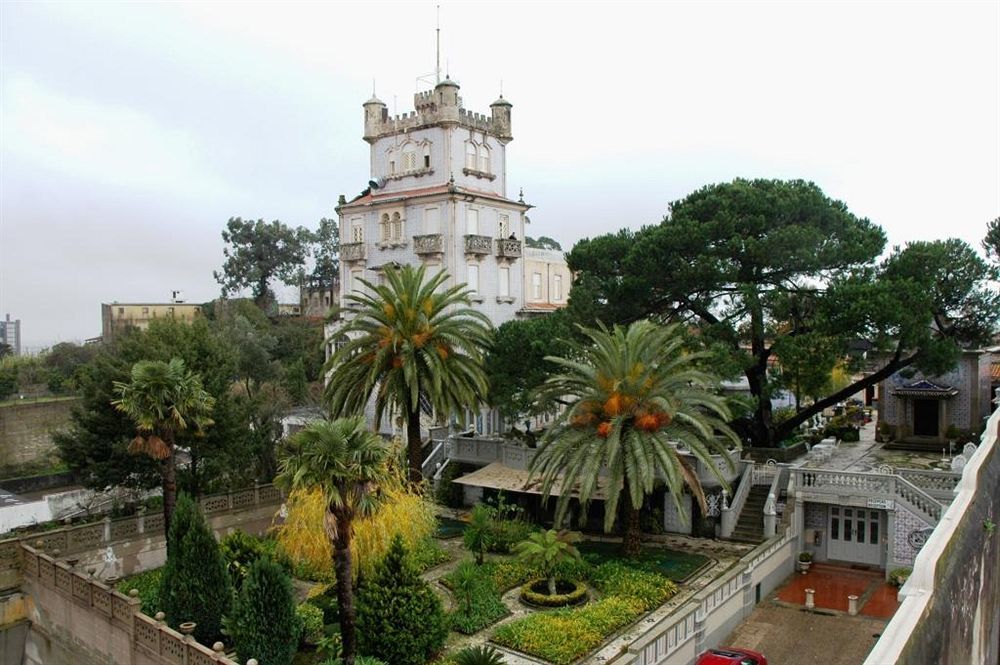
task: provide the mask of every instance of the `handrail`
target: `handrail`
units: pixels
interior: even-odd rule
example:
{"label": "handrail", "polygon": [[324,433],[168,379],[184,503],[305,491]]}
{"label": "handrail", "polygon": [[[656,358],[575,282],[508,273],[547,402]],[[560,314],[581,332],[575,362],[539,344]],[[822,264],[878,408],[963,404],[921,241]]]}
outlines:
{"label": "handrail", "polygon": [[444,441],[439,441],[422,464],[421,469],[422,477],[428,478],[428,468],[433,472],[438,467],[436,466],[444,456]]}
{"label": "handrail", "polygon": [[895,476],[895,494],[897,498],[905,501],[909,506],[923,514],[919,515],[932,526],[936,525],[940,520],[943,510],[941,504],[931,495],[900,476]]}
{"label": "handrail", "polygon": [[817,492],[829,491],[834,494],[840,494],[845,490],[887,498],[891,497],[902,501],[932,527],[939,521],[942,513],[942,506],[932,495],[895,473],[878,473],[850,472],[820,469],[795,469],[793,473],[801,490]]}
{"label": "handrail", "polygon": [[752,468],[749,470],[745,470],[737,487],[733,495],[731,502],[727,507],[724,502],[721,512],[721,537],[726,538],[730,537],[735,529],[738,518],[742,511],[750,492],[750,488],[753,483],[753,473]]}

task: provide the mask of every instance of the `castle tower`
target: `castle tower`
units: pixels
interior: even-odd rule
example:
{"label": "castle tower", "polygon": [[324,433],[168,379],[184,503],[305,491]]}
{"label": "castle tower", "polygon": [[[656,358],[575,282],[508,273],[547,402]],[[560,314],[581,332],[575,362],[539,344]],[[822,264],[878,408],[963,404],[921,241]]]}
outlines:
{"label": "castle tower", "polygon": [[458,82],[447,76],[432,88],[415,94],[413,110],[391,117],[383,102],[374,96],[364,103],[364,139],[370,146],[370,174],[363,181],[372,185],[356,198],[338,206],[341,226],[341,303],[350,292],[364,288],[360,280],[377,281],[388,266],[425,264],[431,272],[446,270],[451,284],[464,283],[476,293],[473,304],[497,326],[520,315],[524,302],[522,265],[525,213],[532,206],[507,198],[507,148],[511,141],[511,103],[502,97],[490,105],[490,115],[465,109]]}

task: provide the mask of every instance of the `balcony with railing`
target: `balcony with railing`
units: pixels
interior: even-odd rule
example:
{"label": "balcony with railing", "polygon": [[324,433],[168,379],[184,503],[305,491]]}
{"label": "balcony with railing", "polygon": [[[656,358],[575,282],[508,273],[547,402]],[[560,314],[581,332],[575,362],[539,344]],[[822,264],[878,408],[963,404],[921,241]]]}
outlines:
{"label": "balcony with railing", "polygon": [[496,254],[498,257],[509,258],[520,258],[522,255],[522,245],[521,241],[514,239],[496,239]]}
{"label": "balcony with railing", "polygon": [[492,240],[489,236],[475,235],[464,235],[464,245],[466,254],[481,255],[487,255],[493,252]]}
{"label": "balcony with railing", "polygon": [[417,235],[413,236],[413,242],[414,252],[419,255],[440,254],[444,253],[444,248],[443,235],[439,233],[433,234]]}
{"label": "balcony with railing", "polygon": [[361,242],[355,243],[340,244],[340,259],[343,261],[353,261],[362,260],[366,258],[365,243]]}

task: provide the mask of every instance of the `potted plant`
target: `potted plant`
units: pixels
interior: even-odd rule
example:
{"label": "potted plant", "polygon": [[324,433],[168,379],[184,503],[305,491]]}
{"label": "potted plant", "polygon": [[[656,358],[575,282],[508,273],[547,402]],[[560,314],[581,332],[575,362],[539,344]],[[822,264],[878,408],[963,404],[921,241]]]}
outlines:
{"label": "potted plant", "polygon": [[806,551],[801,551],[798,556],[799,569],[803,574],[807,573],[810,567],[813,557],[813,553]]}

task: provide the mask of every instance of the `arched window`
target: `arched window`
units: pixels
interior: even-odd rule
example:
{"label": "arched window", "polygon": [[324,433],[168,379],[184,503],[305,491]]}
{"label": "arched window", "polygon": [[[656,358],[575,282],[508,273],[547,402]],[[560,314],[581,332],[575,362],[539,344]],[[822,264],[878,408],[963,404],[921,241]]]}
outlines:
{"label": "arched window", "polygon": [[477,148],[474,142],[468,141],[466,144],[466,160],[465,167],[474,171],[477,167]]}
{"label": "arched window", "polygon": [[401,241],[403,237],[403,222],[399,213],[397,212],[392,215],[392,241]]}
{"label": "arched window", "polygon": [[389,221],[389,214],[382,214],[379,225],[379,241],[385,243],[389,241],[390,230]]}
{"label": "arched window", "polygon": [[479,165],[478,170],[484,173],[490,173],[490,150],[485,144],[481,146],[479,154]]}

